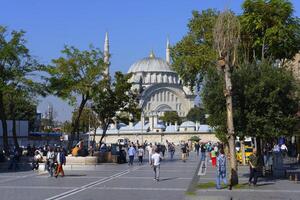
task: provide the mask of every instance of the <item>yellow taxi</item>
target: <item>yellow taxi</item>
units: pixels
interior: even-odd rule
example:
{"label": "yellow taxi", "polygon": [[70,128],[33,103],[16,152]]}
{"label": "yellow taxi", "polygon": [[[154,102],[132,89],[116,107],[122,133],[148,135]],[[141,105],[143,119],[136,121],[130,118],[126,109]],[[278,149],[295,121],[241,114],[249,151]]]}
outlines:
{"label": "yellow taxi", "polygon": [[[245,154],[246,162],[247,164],[249,160],[249,156],[253,154],[253,148],[249,146],[245,146]],[[241,149],[236,153],[237,159],[237,161],[240,163],[242,163],[242,154]]]}

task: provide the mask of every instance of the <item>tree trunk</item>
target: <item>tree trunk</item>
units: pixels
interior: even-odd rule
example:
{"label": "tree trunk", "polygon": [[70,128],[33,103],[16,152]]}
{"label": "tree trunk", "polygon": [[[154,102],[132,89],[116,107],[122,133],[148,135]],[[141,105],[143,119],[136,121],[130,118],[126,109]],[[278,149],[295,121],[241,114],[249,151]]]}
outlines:
{"label": "tree trunk", "polygon": [[12,120],[13,124],[12,130],[13,136],[14,144],[17,149],[19,149],[19,144],[17,139],[16,126],[16,121],[15,117],[12,119],[13,121]]}
{"label": "tree trunk", "polygon": [[3,146],[6,153],[7,154],[9,153],[8,136],[7,125],[7,121],[5,120],[7,120],[5,112],[4,105],[3,93],[0,90],[0,116],[2,125],[3,139]]}
{"label": "tree trunk", "polygon": [[244,140],[242,140],[241,143],[241,147],[240,151],[241,149],[242,160],[242,164],[245,165],[246,165],[245,151],[245,147]]}
{"label": "tree trunk", "polygon": [[72,128],[70,140],[68,144],[68,149],[71,150],[75,136],[75,133],[80,133],[78,132],[79,126],[79,121],[83,110],[86,103],[88,99],[88,96],[82,95],[82,97],[80,105],[78,111],[78,115],[76,117],[74,122],[72,122]]}
{"label": "tree trunk", "polygon": [[19,146],[17,138],[16,127],[16,116],[15,105],[14,96],[12,93],[10,96],[9,108],[11,117],[12,117],[12,133],[13,137],[14,145],[18,150],[19,148]]}
{"label": "tree trunk", "polygon": [[228,139],[230,158],[230,173],[229,180],[230,188],[234,185],[238,184],[237,162],[236,158],[235,145],[235,137],[233,120],[233,116],[232,95],[232,87],[231,76],[231,72],[229,64],[229,53],[226,57],[225,66],[224,73],[225,71],[225,88],[226,86],[225,93],[226,100],[227,118]]}
{"label": "tree trunk", "polygon": [[105,124],[102,128],[103,132],[102,131],[102,135],[100,139],[99,143],[100,147],[103,139],[106,135],[107,130],[109,125],[109,124],[108,122],[106,126]]}

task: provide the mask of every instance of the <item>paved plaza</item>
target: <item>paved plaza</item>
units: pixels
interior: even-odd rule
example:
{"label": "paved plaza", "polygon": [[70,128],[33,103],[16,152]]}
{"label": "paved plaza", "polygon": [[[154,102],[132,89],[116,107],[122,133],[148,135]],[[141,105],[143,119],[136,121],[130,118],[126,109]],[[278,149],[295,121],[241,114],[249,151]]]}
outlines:
{"label": "paved plaza", "polygon": [[[222,190],[217,190],[214,184],[212,187],[197,189],[194,195],[187,196],[186,200],[225,200],[258,200],[262,199],[283,200],[281,199],[290,200],[299,200],[300,192],[300,183],[299,181],[296,183],[287,179],[288,178],[276,179],[269,177],[264,178],[262,177],[258,178],[258,182],[256,187],[252,186],[248,186],[249,168],[248,166],[239,166],[239,181],[240,187],[229,190],[226,188],[220,189]],[[198,185],[200,187],[209,183],[215,183],[216,170],[212,166],[210,161],[206,159],[206,168],[204,163],[200,165]]]}
{"label": "paved plaza", "polygon": [[180,200],[185,198],[185,192],[195,172],[198,162],[193,152],[185,164],[179,159],[179,155],[176,156],[174,161],[169,161],[168,157],[161,163],[161,177],[159,182],[153,181],[153,171],[149,164],[129,166],[126,164],[108,164],[98,165],[89,170],[82,168],[77,170],[65,171],[65,177],[49,178],[47,174],[30,171],[16,172],[4,172],[0,173],[0,189],[1,199],[10,200],[47,200],[72,199],[91,200],[95,199],[112,200],[120,199],[141,200],[150,200],[165,199]]}
{"label": "paved plaza", "polygon": [[146,160],[143,166],[136,163],[132,167],[127,164],[102,164],[95,166],[81,166],[73,167],[73,170],[65,170],[65,177],[49,178],[45,172],[21,171],[15,172],[2,170],[0,174],[0,199],[11,200],[50,200],[69,199],[92,200],[96,199],[111,200],[120,199],[127,200],[158,200],[162,199],[171,200],[225,200],[272,199],[298,200],[300,195],[300,184],[287,179],[259,178],[258,187],[248,186],[248,166],[239,166],[239,181],[242,186],[241,188],[235,188],[231,191],[226,188],[217,191],[214,186],[206,188],[198,189],[192,194],[186,192],[195,176],[199,178],[195,185],[210,183],[215,183],[215,170],[207,158],[206,163],[206,168],[203,162],[198,171],[199,161],[193,151],[185,164],[179,158],[179,153],[176,154],[175,160],[171,161],[167,158],[161,162],[161,175],[159,183],[153,180],[153,172]]}

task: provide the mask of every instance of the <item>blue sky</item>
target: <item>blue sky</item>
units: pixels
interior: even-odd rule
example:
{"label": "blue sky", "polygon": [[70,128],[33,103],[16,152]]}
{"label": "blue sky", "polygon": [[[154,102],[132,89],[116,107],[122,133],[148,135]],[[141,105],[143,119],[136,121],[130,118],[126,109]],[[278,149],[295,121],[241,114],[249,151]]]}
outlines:
{"label": "blue sky", "polygon": [[[42,63],[48,64],[51,63],[51,59],[59,57],[65,44],[74,46],[81,49],[86,49],[90,44],[103,49],[104,36],[106,31],[109,32],[111,59],[111,72],[119,70],[126,72],[133,63],[139,59],[148,56],[149,52],[153,49],[156,55],[164,58],[165,54],[166,39],[168,35],[172,44],[174,44],[182,38],[187,31],[187,22],[191,17],[191,10],[201,10],[209,8],[215,8],[220,11],[227,7],[237,13],[241,13],[241,6],[242,0],[126,0],[75,0],[53,0],[49,1],[33,0],[0,0],[0,4],[2,8],[0,14],[0,24],[8,27],[9,30],[18,30],[22,29],[26,31],[26,38],[28,42],[28,47],[33,55]],[[65,102],[51,96],[40,100],[38,110],[44,113],[47,108],[48,103],[52,103],[57,114],[57,119],[63,121],[69,119],[73,108],[69,106]],[[300,1],[294,0],[295,15],[300,17]]]}

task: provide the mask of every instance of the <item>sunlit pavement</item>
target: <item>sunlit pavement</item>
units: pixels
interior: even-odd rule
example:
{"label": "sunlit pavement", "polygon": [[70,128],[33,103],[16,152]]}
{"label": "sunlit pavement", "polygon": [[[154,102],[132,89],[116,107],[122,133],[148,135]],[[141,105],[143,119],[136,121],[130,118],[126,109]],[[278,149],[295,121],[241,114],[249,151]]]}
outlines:
{"label": "sunlit pavement", "polygon": [[132,167],[125,164],[111,164],[99,165],[93,170],[65,171],[65,177],[52,178],[44,173],[40,174],[31,171],[15,172],[6,172],[0,173],[0,199],[7,200],[38,200],[45,199],[49,200],[60,199],[72,199],[91,200],[95,199],[112,200],[120,199],[125,200],[156,200],[161,199],[180,200],[185,198],[185,192],[195,172],[198,161],[193,151],[185,164],[179,159],[179,155],[176,156],[174,161],[170,161],[168,157],[163,160],[161,166],[161,174],[159,183],[153,180],[154,175],[151,167],[146,162],[141,166],[136,163]]}
{"label": "sunlit pavement", "polygon": [[[248,181],[249,171],[249,166],[239,166],[239,183],[244,186],[240,189],[235,189],[229,190],[225,188],[218,190],[214,187],[206,189],[200,189],[196,191],[195,195],[187,196],[186,199],[193,200],[199,199],[204,200],[225,200],[229,199],[236,200],[238,199],[243,200],[248,200],[273,199],[280,200],[284,199],[295,200],[300,200],[300,182],[296,183],[285,178],[283,179],[261,178],[263,177],[258,178],[257,187],[249,186],[247,185]],[[216,178],[215,179],[216,172],[215,167],[214,169],[208,159],[207,165],[207,169],[203,170],[204,174],[200,175],[199,184],[211,182],[215,182]]]}

